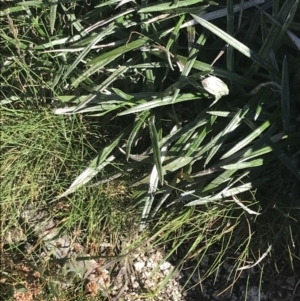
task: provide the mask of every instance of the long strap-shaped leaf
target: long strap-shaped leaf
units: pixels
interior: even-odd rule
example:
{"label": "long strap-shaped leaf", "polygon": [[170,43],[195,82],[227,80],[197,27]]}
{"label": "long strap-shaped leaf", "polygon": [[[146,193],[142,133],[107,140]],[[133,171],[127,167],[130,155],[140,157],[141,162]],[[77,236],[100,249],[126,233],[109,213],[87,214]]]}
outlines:
{"label": "long strap-shaped leaf", "polygon": [[187,7],[187,6],[196,4],[200,2],[205,2],[202,0],[191,0],[187,1],[183,0],[185,1],[175,1],[178,3],[170,2],[165,2],[165,1],[162,3],[143,8],[137,12],[139,13],[143,13],[156,12],[168,10],[177,8],[182,7]]}
{"label": "long strap-shaped leaf", "polygon": [[241,149],[246,146],[250,143],[256,138],[272,124],[272,121],[274,121],[278,115],[277,111],[276,113],[274,113],[271,119],[266,121],[261,125],[257,128],[250,134],[238,143],[230,150],[221,157],[221,160],[230,156]]}
{"label": "long strap-shaped leaf", "polygon": [[72,86],[76,86],[86,78],[93,74],[94,73],[102,67],[106,65],[117,58],[118,57],[132,50],[140,47],[144,45],[144,44],[150,39],[146,37],[142,37],[132,42],[108,52],[101,55],[92,61],[87,64],[91,67],[87,70],[72,83]]}
{"label": "long strap-shaped leaf", "polygon": [[216,26],[209,22],[197,16],[192,14],[192,17],[200,24],[218,36],[230,45],[243,54],[247,57],[248,57],[258,64],[279,77],[279,72],[275,69],[264,59],[251,49],[245,45]]}
{"label": "long strap-shaped leaf", "polygon": [[126,160],[128,160],[131,152],[131,148],[137,134],[140,129],[144,123],[146,118],[147,118],[150,113],[150,111],[146,111],[139,114],[137,115],[135,119],[135,123],[133,128],[127,140],[126,147]]}
{"label": "long strap-shaped leaf", "polygon": [[[165,106],[171,104],[172,102],[173,97],[172,96],[169,96],[162,98],[151,101],[149,101],[145,103],[140,104],[134,107],[122,112],[118,114],[120,116],[134,113],[144,111],[158,107]],[[183,94],[174,101],[174,103],[184,102],[185,101],[198,100],[205,97],[200,93],[185,93],[187,94]]]}
{"label": "long strap-shaped leaf", "polygon": [[[223,77],[236,83],[249,86],[250,85],[257,85],[258,83],[254,80],[238,75],[238,74],[221,68],[196,60],[195,62],[194,60],[193,68],[197,70],[204,71],[204,72],[211,73],[219,77]],[[165,58],[165,52],[161,50],[151,52],[156,56],[157,56],[161,58]],[[184,66],[187,62],[187,57],[179,55],[175,56]]]}
{"label": "long strap-shaped leaf", "polygon": [[210,202],[215,201],[236,195],[250,190],[255,187],[260,186],[266,182],[269,181],[272,176],[266,176],[256,181],[250,182],[247,183],[239,186],[228,189],[225,188],[224,190],[216,195],[211,196],[197,199],[185,205],[187,206],[202,205]]}
{"label": "long strap-shaped leaf", "polygon": [[[168,145],[164,145],[160,151],[158,144],[158,141],[154,142],[157,144],[155,147],[157,149],[153,152],[157,152],[158,153],[154,153],[155,161],[157,160],[160,162],[154,162],[156,163],[152,170],[150,177],[149,187],[147,195],[144,199],[144,206],[139,227],[139,231],[143,231],[147,224],[152,205],[155,195],[160,177],[162,182],[163,178],[163,174],[162,163],[164,160],[166,156],[168,150],[169,144]],[[154,115],[151,121],[151,117],[149,121],[150,122],[149,127],[150,135],[156,135],[157,138],[156,129],[154,131],[153,126],[155,129],[154,120]],[[155,157],[159,156],[159,158]],[[156,151],[159,150],[159,152]],[[161,175],[158,174],[161,173]],[[150,132],[153,131],[152,133]]]}
{"label": "long strap-shaped leaf", "polygon": [[[113,150],[115,150],[124,135],[127,134],[130,129],[129,125],[119,134],[111,144],[103,148],[103,150],[93,159],[88,167],[76,178],[68,189],[63,193],[56,197],[53,201],[55,201],[72,193],[90,181],[94,177],[107,165],[115,159],[116,153],[107,158]],[[119,150],[116,151],[119,152]]]}
{"label": "long strap-shaped leaf", "polygon": [[[299,0],[286,0],[282,6],[277,16],[276,21],[279,20],[280,25],[274,22],[270,30],[268,35],[265,40],[259,52],[259,56],[264,59],[269,53],[271,48],[276,50],[278,44],[282,39],[288,28],[288,27],[292,21],[295,14],[297,10],[299,4]],[[247,77],[251,77],[257,72],[258,68],[257,64],[253,64],[248,71],[246,75]]]}
{"label": "long strap-shaped leaf", "polygon": [[154,160],[157,170],[159,179],[161,184],[163,184],[163,171],[161,158],[161,154],[158,142],[158,135],[155,126],[155,117],[153,114],[149,119],[149,131],[152,144]]}
{"label": "long strap-shaped leaf", "polygon": [[190,53],[185,65],[184,66],[183,70],[175,89],[172,101],[173,102],[175,101],[180,91],[181,86],[182,82],[186,79],[191,70],[198,55],[203,45],[205,44],[206,40],[206,36],[203,32],[198,39]]}

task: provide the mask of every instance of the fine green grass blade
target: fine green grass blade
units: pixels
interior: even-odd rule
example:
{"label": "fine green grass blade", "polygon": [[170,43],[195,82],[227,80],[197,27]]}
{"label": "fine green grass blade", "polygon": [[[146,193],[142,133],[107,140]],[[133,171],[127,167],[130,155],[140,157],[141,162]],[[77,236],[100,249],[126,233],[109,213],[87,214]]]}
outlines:
{"label": "fine green grass blade", "polygon": [[152,144],[153,154],[154,160],[157,170],[159,179],[161,184],[163,184],[163,170],[161,158],[161,153],[158,140],[158,134],[156,130],[155,123],[155,116],[151,116],[148,121],[149,127],[149,131]]}
{"label": "fine green grass blade", "polygon": [[75,14],[70,13],[70,12],[62,3],[60,4],[65,13],[65,14],[69,20],[79,33],[80,32],[84,32],[84,27],[81,25],[80,20],[76,19],[76,18]]}
{"label": "fine green grass blade", "polygon": [[[154,86],[155,78],[153,70],[150,68],[146,68],[144,72],[145,74],[145,78],[143,88],[144,91],[152,91],[154,90]],[[151,27],[155,25],[152,24],[150,25],[144,22],[148,17],[147,13],[142,13],[140,14],[141,26],[141,34],[144,36],[149,36],[151,33]],[[143,62],[146,63],[151,63],[152,59],[151,58],[151,53],[149,52],[144,51],[142,52]],[[142,10],[143,8],[147,7],[148,4],[146,0],[142,0],[141,2],[141,6]],[[149,46],[148,42],[146,45]]]}
{"label": "fine green grass blade", "polygon": [[273,15],[277,15],[280,7],[280,0],[273,0],[272,3],[272,13]]}
{"label": "fine green grass blade", "polygon": [[273,74],[279,76],[279,72],[271,66],[268,63],[265,59],[260,56],[255,52],[248,47],[231,36],[216,26],[205,20],[195,15],[191,14],[194,19],[200,24],[218,36],[225,41],[230,45],[243,54],[251,59],[262,67],[269,71]]}
{"label": "fine green grass blade", "polygon": [[11,7],[9,7],[0,11],[0,17],[3,17],[7,15],[7,14],[11,14],[12,13],[22,11],[26,9],[22,6],[21,5],[23,4],[19,4],[19,6]]}
{"label": "fine green grass blade", "polygon": [[281,114],[283,126],[284,130],[288,132],[290,127],[290,93],[289,80],[289,76],[288,65],[286,56],[285,56],[283,61],[282,74],[282,80],[281,84],[282,88],[281,89]]}
{"label": "fine green grass blade", "polygon": [[170,197],[171,194],[174,189],[173,187],[177,186],[176,185],[177,177],[175,177],[171,183],[172,184],[168,187],[167,188],[163,195],[160,199],[155,207],[152,211],[150,216],[152,217],[150,218],[154,218],[156,214],[164,203],[168,197]]}
{"label": "fine green grass blade", "polygon": [[238,29],[240,28],[242,20],[244,8],[245,2],[244,4],[244,0],[241,0],[240,3],[241,9],[239,14],[238,25]]}
{"label": "fine green grass blade", "polygon": [[17,46],[21,49],[25,49],[24,50],[28,48],[29,47],[25,44],[19,41],[16,41],[15,39],[8,36],[4,33],[0,33],[0,37],[4,38],[2,39],[4,40],[11,44],[15,46]]}
{"label": "fine green grass blade", "polygon": [[261,103],[262,102],[259,102],[256,108],[254,119],[256,121],[259,117],[262,111],[263,107]]}

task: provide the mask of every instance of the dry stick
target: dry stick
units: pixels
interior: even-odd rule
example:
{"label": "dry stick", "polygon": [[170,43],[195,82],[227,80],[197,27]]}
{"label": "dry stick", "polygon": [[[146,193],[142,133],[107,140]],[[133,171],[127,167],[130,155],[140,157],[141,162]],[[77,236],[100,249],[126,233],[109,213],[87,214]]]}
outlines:
{"label": "dry stick", "polygon": [[270,245],[268,249],[266,251],[254,264],[245,266],[237,269],[238,270],[243,270],[252,268],[259,264],[270,252],[272,249],[272,245]]}

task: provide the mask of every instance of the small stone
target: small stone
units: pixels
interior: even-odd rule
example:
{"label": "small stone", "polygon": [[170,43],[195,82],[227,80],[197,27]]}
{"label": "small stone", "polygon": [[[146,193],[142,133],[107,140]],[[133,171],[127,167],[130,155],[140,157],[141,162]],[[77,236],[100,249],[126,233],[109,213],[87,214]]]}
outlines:
{"label": "small stone", "polygon": [[172,265],[168,262],[164,262],[161,266],[160,264],[160,270],[163,271],[164,271],[170,268],[171,266]]}
{"label": "small stone", "polygon": [[139,287],[139,283],[135,281],[134,283],[133,281],[132,287],[134,288],[138,288]]}
{"label": "small stone", "polygon": [[145,262],[142,261],[138,261],[133,264],[135,269],[137,272],[141,272],[142,270],[145,266]]}

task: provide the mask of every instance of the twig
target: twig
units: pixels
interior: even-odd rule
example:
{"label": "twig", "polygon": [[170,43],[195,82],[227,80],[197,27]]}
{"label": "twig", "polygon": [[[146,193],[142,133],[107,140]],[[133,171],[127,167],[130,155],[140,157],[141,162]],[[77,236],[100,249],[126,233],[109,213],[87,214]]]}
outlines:
{"label": "twig", "polygon": [[246,211],[250,214],[259,215],[262,213],[259,213],[250,209],[241,202],[233,195],[233,197],[232,195],[233,199],[235,202],[237,204]]}
{"label": "twig", "polygon": [[252,268],[260,263],[269,253],[272,249],[272,245],[270,245],[266,252],[258,259],[258,261],[251,265],[249,265],[236,269],[239,270],[243,270]]}

